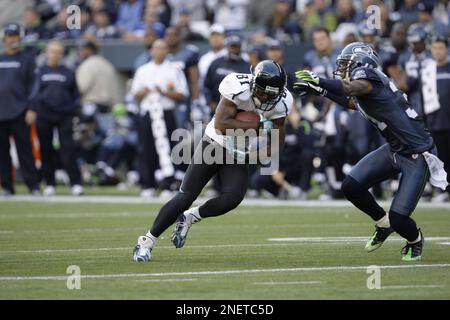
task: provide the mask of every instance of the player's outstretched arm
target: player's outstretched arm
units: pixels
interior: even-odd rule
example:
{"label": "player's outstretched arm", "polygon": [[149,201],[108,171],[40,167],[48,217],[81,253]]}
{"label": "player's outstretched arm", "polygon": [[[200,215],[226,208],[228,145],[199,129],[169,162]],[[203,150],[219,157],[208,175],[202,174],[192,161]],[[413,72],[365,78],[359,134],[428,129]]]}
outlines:
{"label": "player's outstretched arm", "polygon": [[370,82],[366,80],[361,79],[359,80],[355,80],[351,81],[345,80],[341,80],[342,82],[343,90],[345,95],[348,96],[362,96],[368,94],[372,91],[373,87],[371,83]]}
{"label": "player's outstretched arm", "polygon": [[222,134],[226,134],[226,129],[241,129],[245,130],[249,129],[253,129],[257,130],[260,123],[256,121],[254,122],[245,122],[234,119],[237,113],[237,108],[235,104],[231,101],[223,97],[222,97],[216,109],[215,116],[215,128],[221,132]]}

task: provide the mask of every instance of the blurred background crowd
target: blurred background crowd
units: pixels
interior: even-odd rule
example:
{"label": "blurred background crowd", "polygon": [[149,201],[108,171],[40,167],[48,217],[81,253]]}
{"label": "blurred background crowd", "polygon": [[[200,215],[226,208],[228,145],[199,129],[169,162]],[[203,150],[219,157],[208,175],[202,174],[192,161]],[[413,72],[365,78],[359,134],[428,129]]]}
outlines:
{"label": "blurred background crowd", "polygon": [[[448,43],[450,32],[450,5],[448,0],[363,1],[343,0],[105,0],[18,0],[0,2],[0,24],[3,28],[3,53],[0,57],[0,178],[4,195],[14,195],[14,181],[22,180],[33,194],[54,195],[58,184],[70,185],[75,196],[83,194],[83,185],[113,185],[122,190],[138,185],[141,197],[170,196],[178,187],[186,167],[167,160],[175,144],[169,137],[177,127],[193,131],[195,121],[205,124],[211,119],[220,97],[218,86],[222,79],[231,72],[250,73],[250,67],[265,59],[271,59],[283,65],[288,73],[288,89],[292,89],[296,69],[309,69],[324,77],[332,78],[337,55],[347,43],[362,41],[373,46],[379,54],[383,70],[408,97],[417,113],[424,117],[438,147],[439,153],[449,173],[450,155],[450,70]],[[307,96],[295,100],[295,107],[287,122],[286,146],[280,160],[280,169],[265,177],[254,167],[250,179],[249,197],[304,199],[339,199],[343,197],[340,187],[345,175],[358,160],[384,143],[377,131],[357,112],[347,110],[322,97]],[[383,198],[395,192],[397,182],[393,180],[373,188],[374,195]],[[449,192],[440,193],[428,187],[424,196],[435,201],[449,201]],[[71,5],[79,6],[79,28],[67,28],[73,12],[66,9]],[[104,49],[111,43],[120,44],[106,56]],[[130,55],[126,50],[133,45],[139,47],[139,53]],[[368,23],[379,12],[377,29]],[[212,182],[207,192],[215,193],[218,187]]]}

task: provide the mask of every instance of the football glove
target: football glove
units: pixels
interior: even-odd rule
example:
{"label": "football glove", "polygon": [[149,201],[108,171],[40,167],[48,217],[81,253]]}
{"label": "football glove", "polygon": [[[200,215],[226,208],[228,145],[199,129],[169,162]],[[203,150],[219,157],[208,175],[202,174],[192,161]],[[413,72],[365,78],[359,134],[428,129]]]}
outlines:
{"label": "football glove", "polygon": [[306,94],[310,94],[318,96],[319,95],[324,95],[327,91],[319,86],[319,78],[316,73],[308,70],[300,70],[295,73],[297,80],[293,86],[294,90],[297,94],[301,96]]}

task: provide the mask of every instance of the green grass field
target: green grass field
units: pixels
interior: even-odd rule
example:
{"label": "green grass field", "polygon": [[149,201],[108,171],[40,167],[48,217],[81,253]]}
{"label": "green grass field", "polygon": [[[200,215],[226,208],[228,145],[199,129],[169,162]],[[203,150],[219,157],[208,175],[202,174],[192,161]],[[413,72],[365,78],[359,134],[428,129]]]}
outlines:
{"label": "green grass field", "polygon": [[[137,264],[131,260],[131,252],[138,236],[147,230],[160,205],[144,204],[113,204],[18,202],[0,201],[0,299],[284,299],[450,299],[450,209],[419,209],[413,214],[423,230],[426,240],[423,260],[415,263],[401,262],[400,250],[403,243],[395,234],[381,249],[369,254],[364,251],[365,240],[373,231],[373,225],[366,216],[351,208],[250,207],[245,205],[224,216],[205,220],[192,227],[185,248],[174,249],[169,240],[171,228],[164,233],[153,253],[153,261]],[[369,290],[366,285],[368,275],[366,267],[372,265],[381,266],[381,290]],[[67,269],[70,265],[78,265],[82,274],[80,290],[67,290]]]}

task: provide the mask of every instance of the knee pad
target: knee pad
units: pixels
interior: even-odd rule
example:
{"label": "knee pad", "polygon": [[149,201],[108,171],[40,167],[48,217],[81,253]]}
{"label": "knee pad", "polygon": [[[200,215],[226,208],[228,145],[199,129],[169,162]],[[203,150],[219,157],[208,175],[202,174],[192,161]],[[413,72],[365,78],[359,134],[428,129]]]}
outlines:
{"label": "knee pad", "polygon": [[361,192],[365,188],[359,182],[352,177],[348,175],[347,175],[342,183],[341,188],[342,191],[347,198],[351,198],[354,195],[356,195]]}

